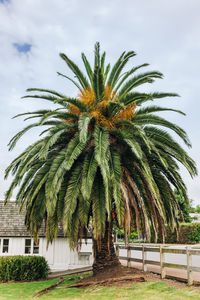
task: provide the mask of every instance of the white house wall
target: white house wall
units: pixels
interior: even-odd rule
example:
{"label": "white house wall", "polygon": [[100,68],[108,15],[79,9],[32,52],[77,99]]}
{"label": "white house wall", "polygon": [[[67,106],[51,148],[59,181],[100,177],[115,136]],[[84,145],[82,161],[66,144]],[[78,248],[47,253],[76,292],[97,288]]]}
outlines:
{"label": "white house wall", "polygon": [[[47,243],[46,238],[40,238],[39,245],[39,255],[45,257],[48,263],[51,270],[65,270],[79,267],[92,265],[93,260],[92,253],[92,243],[91,239],[88,239],[87,246],[84,240],[81,249],[78,251],[74,251],[70,250],[68,242],[66,238],[58,238],[54,240],[52,244],[50,243],[47,250]],[[0,256],[13,255],[30,255],[28,254],[24,254],[25,250],[25,238],[19,237],[5,237],[9,239],[9,253],[0,253]]]}

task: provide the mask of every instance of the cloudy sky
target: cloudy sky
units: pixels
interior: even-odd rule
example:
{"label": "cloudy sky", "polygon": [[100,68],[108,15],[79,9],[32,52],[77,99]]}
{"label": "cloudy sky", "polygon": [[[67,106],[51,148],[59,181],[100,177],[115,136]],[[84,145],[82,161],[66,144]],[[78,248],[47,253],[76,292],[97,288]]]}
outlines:
{"label": "cloudy sky", "polygon": [[[181,98],[172,98],[156,103],[162,105],[180,109],[186,113],[186,117],[172,113],[165,112],[164,116],[169,120],[175,122],[187,131],[193,146],[188,152],[196,162],[199,170],[200,162],[200,101],[199,97],[200,75],[200,0],[170,0],[166,1],[156,0],[71,0],[0,0],[0,115],[0,198],[3,199],[5,191],[8,187],[11,179],[4,181],[4,171],[6,167],[16,155],[37,138],[37,132],[29,132],[20,142],[12,152],[8,152],[7,145],[10,138],[25,125],[22,119],[10,119],[15,115],[22,112],[46,107],[47,103],[36,100],[22,100],[21,96],[25,95],[25,89],[31,87],[52,88],[72,96],[76,95],[77,91],[70,83],[57,76],[56,71],[64,72],[69,75],[69,71],[59,57],[59,52],[64,52],[81,66],[80,54],[83,50],[92,61],[93,56],[93,46],[96,41],[101,42],[101,48],[107,52],[107,61],[113,63],[124,50],[134,50],[138,54],[131,63],[135,65],[146,62],[150,63],[149,71],[155,69],[160,71],[165,75],[164,80],[156,82],[150,89],[156,91],[178,92]],[[189,197],[194,200],[194,204],[200,204],[200,178],[198,177],[192,180],[185,170],[181,169],[182,175],[188,187]]]}

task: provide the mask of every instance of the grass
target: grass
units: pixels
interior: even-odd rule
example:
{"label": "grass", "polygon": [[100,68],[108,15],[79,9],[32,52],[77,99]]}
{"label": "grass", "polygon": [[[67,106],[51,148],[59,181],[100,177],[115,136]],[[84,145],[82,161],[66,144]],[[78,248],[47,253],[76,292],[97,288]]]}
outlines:
{"label": "grass", "polygon": [[[77,280],[78,275],[71,276],[65,276],[66,281],[56,288],[48,293],[41,296],[37,299],[57,299],[61,300],[66,299],[80,300],[78,299],[93,300],[106,300],[121,299],[126,300],[130,299],[139,300],[185,300],[193,299],[196,300],[200,300],[200,291],[193,288],[175,289],[169,286],[165,282],[141,283],[133,284],[132,287],[125,287],[121,288],[115,287],[101,287],[82,289],[73,288],[67,289],[67,286],[73,283]],[[9,299],[18,300],[22,299],[27,300],[32,299],[32,296],[37,292],[57,282],[59,278],[51,280],[38,282],[20,283],[16,283],[0,284],[0,300],[5,300]],[[73,278],[73,281],[68,279]],[[80,275],[83,276],[88,276],[86,275]]]}
{"label": "grass", "polygon": [[29,300],[27,299],[32,299],[32,295],[33,295],[39,291],[51,285],[56,283],[58,280],[58,278],[55,278],[57,279],[42,281],[35,282],[19,283],[6,283],[0,284],[0,300],[16,299],[16,300],[20,299]]}

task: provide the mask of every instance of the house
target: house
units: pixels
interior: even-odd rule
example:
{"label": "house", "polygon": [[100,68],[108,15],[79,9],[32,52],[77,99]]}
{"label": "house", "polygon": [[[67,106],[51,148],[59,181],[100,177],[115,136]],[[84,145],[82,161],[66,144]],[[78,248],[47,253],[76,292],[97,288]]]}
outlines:
{"label": "house", "polygon": [[67,239],[64,235],[61,228],[58,233],[58,237],[47,247],[47,239],[46,241],[44,226],[41,228],[39,236],[39,241],[38,245],[35,244],[32,237],[31,237],[24,224],[24,213],[19,214],[19,209],[15,203],[16,202],[11,202],[6,205],[5,206],[3,201],[0,201],[0,256],[13,255],[39,255],[45,257],[52,271],[57,270],[64,270],[83,267],[87,266],[91,266],[93,261],[92,252],[92,239],[88,237],[87,244],[83,241],[81,249],[78,251],[74,251],[69,248],[69,244]]}

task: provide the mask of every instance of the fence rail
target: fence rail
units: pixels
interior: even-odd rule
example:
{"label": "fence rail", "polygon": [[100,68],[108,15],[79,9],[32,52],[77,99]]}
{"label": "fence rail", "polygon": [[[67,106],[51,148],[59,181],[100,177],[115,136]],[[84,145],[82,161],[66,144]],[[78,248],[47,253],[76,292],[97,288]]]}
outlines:
{"label": "fence rail", "polygon": [[[192,285],[194,283],[193,276],[193,272],[200,272],[200,267],[196,267],[192,266],[192,256],[195,255],[199,255],[200,257],[200,250],[196,250],[191,248],[191,246],[186,246],[185,249],[169,248],[166,246],[161,245],[159,246],[151,246],[143,244],[141,245],[127,245],[115,243],[116,248],[116,252],[120,260],[126,260],[127,262],[127,266],[131,268],[131,262],[135,262],[142,263],[142,267],[143,271],[147,271],[147,265],[155,265],[160,266],[160,270],[161,278],[165,279],[166,275],[166,268],[171,268],[187,270],[187,279],[188,285]],[[177,254],[185,254],[187,259],[187,263],[186,265],[182,264],[168,263],[165,259],[165,255],[166,253]],[[147,252],[153,252],[160,253],[160,259],[159,261],[149,260],[147,258]],[[142,252],[142,258],[135,258],[131,257],[131,250],[139,251]],[[126,249],[127,251],[127,256],[120,256],[120,249]]]}

